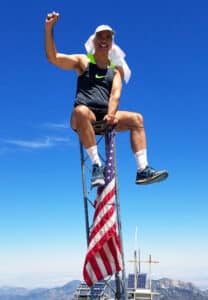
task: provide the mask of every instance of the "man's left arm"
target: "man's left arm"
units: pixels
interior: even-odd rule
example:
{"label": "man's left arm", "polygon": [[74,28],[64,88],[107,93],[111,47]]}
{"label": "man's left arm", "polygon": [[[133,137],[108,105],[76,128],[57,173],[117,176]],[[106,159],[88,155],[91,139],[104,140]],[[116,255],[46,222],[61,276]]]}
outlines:
{"label": "man's left arm", "polygon": [[115,69],[115,73],[112,85],[112,88],[109,100],[108,108],[108,112],[107,115],[103,118],[110,124],[116,124],[118,121],[115,116],[118,108],[122,89],[122,85],[123,69],[118,67]]}

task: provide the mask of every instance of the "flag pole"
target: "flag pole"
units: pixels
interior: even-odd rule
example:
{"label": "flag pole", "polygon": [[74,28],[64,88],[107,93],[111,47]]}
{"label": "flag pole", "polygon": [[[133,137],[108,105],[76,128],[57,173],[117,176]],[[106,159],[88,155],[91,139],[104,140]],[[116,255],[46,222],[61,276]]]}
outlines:
{"label": "flag pole", "polygon": [[83,192],[84,200],[84,204],[85,222],[86,233],[87,247],[89,244],[89,238],[90,230],[89,221],[88,204],[88,196],[86,182],[85,166],[85,162],[83,146],[80,140],[80,149],[81,163],[82,181]]}
{"label": "flag pole", "polygon": [[[122,232],[121,220],[120,205],[120,201],[118,185],[117,166],[116,154],[116,150],[115,131],[113,137],[114,148],[114,152],[115,170],[115,176],[116,194],[115,201],[116,205],[117,223],[118,233],[120,241],[121,247],[121,253],[123,269],[122,272],[122,281],[120,278],[118,273],[116,273],[116,280],[118,287],[117,286],[119,294],[120,292],[120,297],[117,299],[127,300],[126,280],[125,268],[124,253],[123,241]],[[122,291],[120,291],[120,287],[122,284]]]}

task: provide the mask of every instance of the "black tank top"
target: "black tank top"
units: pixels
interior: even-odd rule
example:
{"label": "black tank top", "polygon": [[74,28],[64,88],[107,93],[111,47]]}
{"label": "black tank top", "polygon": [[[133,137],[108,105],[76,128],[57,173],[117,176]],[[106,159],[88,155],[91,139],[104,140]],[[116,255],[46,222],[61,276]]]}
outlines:
{"label": "black tank top", "polygon": [[93,54],[88,54],[89,63],[84,73],[79,76],[78,75],[77,86],[75,101],[74,105],[76,106],[80,104],[83,104],[90,107],[99,108],[107,108],[110,95],[111,92],[115,66],[112,64],[106,69],[102,69],[97,66]]}

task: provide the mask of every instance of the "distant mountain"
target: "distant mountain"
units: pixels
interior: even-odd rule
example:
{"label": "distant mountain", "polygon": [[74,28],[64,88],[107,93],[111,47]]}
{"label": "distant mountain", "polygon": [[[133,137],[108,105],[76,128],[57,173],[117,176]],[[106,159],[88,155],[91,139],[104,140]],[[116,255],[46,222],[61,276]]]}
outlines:
{"label": "distant mountain", "polygon": [[[54,288],[48,289],[42,288],[29,290],[24,288],[8,287],[4,287],[0,288],[0,300],[72,300],[74,291],[81,282],[77,280],[74,280],[61,287]],[[161,279],[152,281],[152,290],[160,294],[154,296],[154,300],[208,300],[208,291],[203,291],[198,288],[191,283],[188,283],[176,280],[172,280],[167,278],[163,278]]]}
{"label": "distant mountain", "polygon": [[49,289],[41,288],[29,290],[28,289],[12,287],[4,287],[0,288],[0,300],[71,300],[74,292],[77,287],[80,283],[80,281],[76,280],[74,280],[61,287],[53,288]]}
{"label": "distant mountain", "polygon": [[203,291],[191,283],[189,283],[177,280],[172,280],[167,278],[163,278],[159,280],[153,280],[152,283],[152,290],[160,294],[154,296],[154,300],[208,300],[208,289],[207,291]]}

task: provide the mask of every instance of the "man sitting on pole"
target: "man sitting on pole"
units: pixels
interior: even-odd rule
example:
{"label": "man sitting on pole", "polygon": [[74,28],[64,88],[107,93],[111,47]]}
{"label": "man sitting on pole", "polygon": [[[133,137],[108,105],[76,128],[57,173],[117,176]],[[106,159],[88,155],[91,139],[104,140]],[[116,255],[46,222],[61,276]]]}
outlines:
{"label": "man sitting on pole", "polygon": [[105,184],[102,164],[97,149],[95,133],[93,127],[95,121],[103,120],[110,125],[114,125],[116,131],[130,130],[130,139],[132,150],[135,156],[137,167],[136,184],[147,184],[161,181],[168,177],[167,170],[157,171],[148,165],[146,138],[143,120],[143,116],[139,113],[135,112],[123,111],[118,110],[122,87],[122,79],[128,82],[131,72],[125,60],[125,53],[114,43],[114,37],[115,33],[111,27],[107,25],[101,25],[97,27],[93,35],[90,36],[85,45],[88,54],[73,54],[71,55],[60,53],[56,50],[55,42],[53,36],[53,28],[59,18],[59,13],[53,12],[47,15],[45,23],[45,47],[48,60],[55,65],[66,70],[76,70],[78,78],[76,96],[75,95],[74,109],[71,116],[71,126],[78,134],[81,142],[84,146],[93,164],[93,168],[91,182],[92,187]]}

